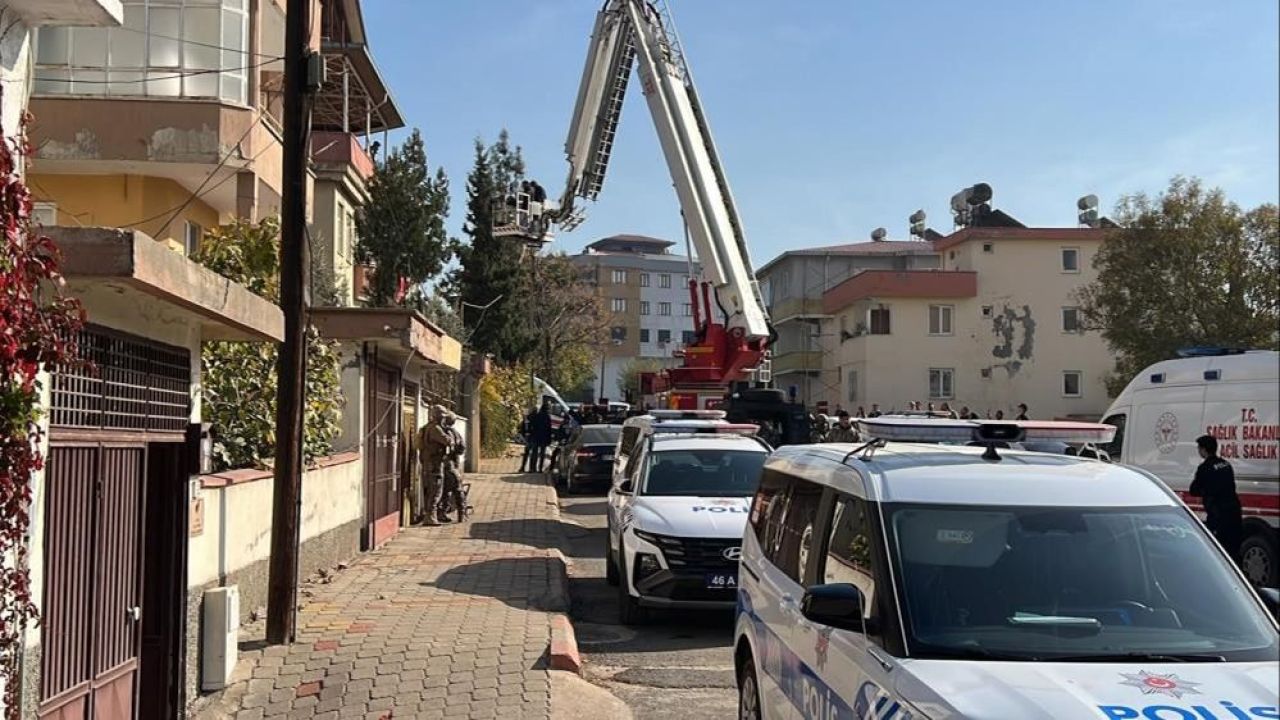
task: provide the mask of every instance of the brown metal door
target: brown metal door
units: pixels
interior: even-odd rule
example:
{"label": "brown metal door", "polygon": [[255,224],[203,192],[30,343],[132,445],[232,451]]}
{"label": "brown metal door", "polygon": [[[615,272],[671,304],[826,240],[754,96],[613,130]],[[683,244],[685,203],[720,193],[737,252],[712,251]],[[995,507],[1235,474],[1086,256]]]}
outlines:
{"label": "brown metal door", "polygon": [[398,485],[397,449],[401,415],[399,408],[400,375],[396,370],[374,365],[370,373],[370,401],[368,405],[366,437],[366,484],[369,519],[369,547],[376,547],[395,534],[398,528],[400,507]]}
{"label": "brown metal door", "polygon": [[51,448],[47,472],[45,607],[40,716],[62,720],[130,720],[136,716],[136,689],[140,639],[141,535],[146,459],[146,446],[103,444],[86,446],[56,446]]}

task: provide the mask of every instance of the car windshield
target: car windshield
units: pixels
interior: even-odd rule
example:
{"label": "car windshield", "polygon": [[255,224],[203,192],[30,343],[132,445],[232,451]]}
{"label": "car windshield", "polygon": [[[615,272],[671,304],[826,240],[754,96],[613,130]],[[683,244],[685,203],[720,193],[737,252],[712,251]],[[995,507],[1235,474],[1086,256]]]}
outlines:
{"label": "car windshield", "polygon": [[621,426],[617,425],[589,425],[583,427],[581,431],[581,445],[589,445],[616,444],[621,431]]}
{"label": "car windshield", "polygon": [[1279,645],[1275,628],[1196,520],[1178,508],[1089,509],[1049,507],[1021,508],[885,504],[886,523],[902,596],[909,651],[913,657],[956,657],[1072,661],[1121,661],[1134,659],[1203,661],[1275,659]]}
{"label": "car windshield", "polygon": [[654,451],[650,456],[647,476],[640,494],[654,496],[745,497],[754,496],[767,454],[761,450],[734,450],[718,449],[678,450]]}

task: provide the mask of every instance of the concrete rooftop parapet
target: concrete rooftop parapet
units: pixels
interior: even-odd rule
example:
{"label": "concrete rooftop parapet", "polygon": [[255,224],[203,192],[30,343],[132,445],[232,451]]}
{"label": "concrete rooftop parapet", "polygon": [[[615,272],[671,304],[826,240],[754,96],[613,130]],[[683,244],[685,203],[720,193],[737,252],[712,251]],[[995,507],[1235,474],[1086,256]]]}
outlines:
{"label": "concrete rooftop parapet", "polygon": [[376,344],[382,351],[401,356],[411,352],[415,358],[429,364],[457,371],[461,369],[461,343],[447,334],[416,311],[405,308],[365,308],[317,307],[310,310],[311,321],[325,338],[336,340],[360,341]]}
{"label": "concrete rooftop parapet", "polygon": [[[103,286],[120,294],[142,295],[150,302],[159,300],[192,322],[200,323],[204,340],[282,341],[283,337],[283,314],[279,307],[242,286],[191,260],[136,230],[93,227],[49,227],[44,230],[61,249],[64,257],[62,270],[73,292]],[[86,302],[86,308],[92,320],[94,308]]]}

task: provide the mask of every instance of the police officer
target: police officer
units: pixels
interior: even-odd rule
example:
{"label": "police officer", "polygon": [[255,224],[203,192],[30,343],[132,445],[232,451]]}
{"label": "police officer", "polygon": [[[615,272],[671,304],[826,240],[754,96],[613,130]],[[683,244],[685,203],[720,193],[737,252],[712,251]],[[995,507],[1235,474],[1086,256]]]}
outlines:
{"label": "police officer", "polygon": [[1217,455],[1218,445],[1216,438],[1209,435],[1201,435],[1196,441],[1198,452],[1203,461],[1198,467],[1189,490],[1190,495],[1201,498],[1206,516],[1205,525],[1234,560],[1239,561],[1239,553],[1243,532],[1242,508],[1237,494],[1232,466]]}
{"label": "police officer", "polygon": [[847,411],[841,410],[838,414],[837,424],[828,431],[825,441],[831,443],[851,443],[857,441],[857,430],[851,425],[849,413]]}
{"label": "police officer", "polygon": [[438,511],[442,491],[444,466],[452,444],[452,437],[444,425],[444,417],[448,412],[442,405],[434,405],[431,409],[428,423],[420,430],[419,438],[424,496],[424,507],[427,516],[424,524],[433,526],[449,520],[447,516],[441,517]]}
{"label": "police officer", "polygon": [[467,509],[461,491],[461,460],[465,451],[465,441],[456,426],[456,415],[446,409],[442,424],[450,439],[450,445],[443,463],[443,494],[440,515],[447,519],[449,509],[456,510],[458,522],[464,521]]}

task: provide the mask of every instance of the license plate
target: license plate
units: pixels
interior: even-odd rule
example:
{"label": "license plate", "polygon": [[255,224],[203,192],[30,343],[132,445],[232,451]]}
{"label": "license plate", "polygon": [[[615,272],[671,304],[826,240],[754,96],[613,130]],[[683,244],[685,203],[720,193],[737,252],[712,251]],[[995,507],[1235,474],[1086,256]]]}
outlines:
{"label": "license plate", "polygon": [[737,577],[736,573],[709,573],[705,575],[705,581],[707,589],[737,589]]}

